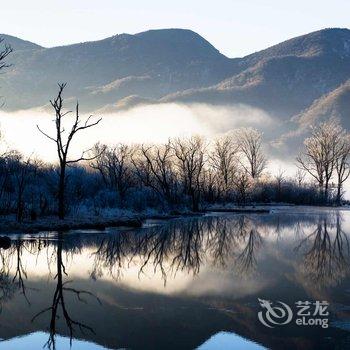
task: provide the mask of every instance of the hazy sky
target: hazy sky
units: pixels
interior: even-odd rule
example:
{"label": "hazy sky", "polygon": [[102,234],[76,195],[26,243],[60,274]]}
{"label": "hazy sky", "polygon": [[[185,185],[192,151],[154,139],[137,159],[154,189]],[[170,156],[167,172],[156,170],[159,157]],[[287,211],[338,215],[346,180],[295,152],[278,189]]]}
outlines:
{"label": "hazy sky", "polygon": [[1,15],[0,32],[17,36],[47,46],[52,46],[99,39],[119,33],[135,33],[149,29],[177,27],[192,29],[206,38],[223,53],[231,57],[241,56],[256,51],[294,36],[327,27],[350,27],[350,0],[296,0],[292,1],[274,0],[177,0],[170,1],[162,0],[62,0],[12,0],[7,2],[1,0]]}

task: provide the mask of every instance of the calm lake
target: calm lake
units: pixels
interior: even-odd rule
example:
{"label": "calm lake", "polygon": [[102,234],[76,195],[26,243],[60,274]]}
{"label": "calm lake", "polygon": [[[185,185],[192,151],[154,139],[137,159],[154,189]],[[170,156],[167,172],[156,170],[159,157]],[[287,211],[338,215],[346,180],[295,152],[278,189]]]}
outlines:
{"label": "calm lake", "polygon": [[[12,242],[10,249],[0,249],[0,350],[37,349],[108,349],[275,349],[350,349],[350,284],[349,271],[350,235],[350,210],[294,207],[274,210],[269,214],[213,214],[202,217],[177,219],[161,222],[149,221],[140,229],[110,229],[104,232],[80,231],[62,233],[50,232],[37,235],[10,235]],[[316,323],[315,319],[321,319],[328,328]]]}

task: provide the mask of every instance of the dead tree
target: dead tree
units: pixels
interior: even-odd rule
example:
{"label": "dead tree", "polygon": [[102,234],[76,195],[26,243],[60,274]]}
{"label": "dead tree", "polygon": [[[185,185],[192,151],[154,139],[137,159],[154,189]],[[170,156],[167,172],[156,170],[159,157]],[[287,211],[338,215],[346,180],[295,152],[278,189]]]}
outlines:
{"label": "dead tree", "polygon": [[50,100],[50,102],[55,111],[55,118],[56,136],[53,137],[41,130],[39,126],[37,125],[38,130],[45,136],[56,144],[59,161],[59,174],[58,197],[58,215],[59,219],[64,219],[65,215],[65,198],[66,176],[66,169],[69,165],[83,161],[88,161],[92,160],[97,156],[89,157],[84,156],[92,149],[83,151],[79,158],[72,160],[68,160],[68,154],[70,147],[72,141],[77,132],[90,128],[98,124],[103,119],[101,118],[94,122],[90,122],[92,117],[91,115],[86,119],[84,123],[81,123],[79,112],[79,104],[77,101],[75,112],[75,116],[73,124],[66,138],[64,137],[65,129],[62,124],[63,118],[72,111],[63,112],[63,99],[62,95],[67,83],[59,84],[58,96],[54,100]]}

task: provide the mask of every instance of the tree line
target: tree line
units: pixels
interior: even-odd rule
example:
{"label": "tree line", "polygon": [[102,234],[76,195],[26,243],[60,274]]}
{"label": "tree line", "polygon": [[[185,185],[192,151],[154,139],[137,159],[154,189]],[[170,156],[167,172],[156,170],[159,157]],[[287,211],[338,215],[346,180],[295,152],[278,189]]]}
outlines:
{"label": "tree line", "polygon": [[[53,133],[45,131],[38,125],[38,130],[50,141],[55,143],[57,152],[57,164],[47,164],[31,157],[27,158],[15,151],[7,151],[0,156],[0,213],[5,214],[15,214],[18,221],[28,218],[35,220],[38,216],[55,215],[62,219],[68,214],[82,213],[100,215],[117,208],[141,211],[149,209],[168,212],[189,211],[197,212],[213,204],[233,203],[237,204],[282,202],[297,204],[340,204],[343,194],[343,185],[350,172],[348,160],[350,152],[349,136],[335,120],[325,122],[312,130],[312,135],[304,141],[304,150],[297,159],[300,168],[293,178],[287,178],[282,170],[275,176],[268,175],[266,169],[268,162],[263,146],[263,134],[254,128],[238,128],[210,141],[200,136],[173,138],[162,144],[123,144],[109,145],[98,143],[91,148],[82,152],[80,157],[72,159],[69,153],[72,142],[76,134],[97,125],[102,120],[91,117],[82,120],[77,103],[70,128],[63,121],[66,115],[73,113],[64,109],[63,92],[67,84],[59,84],[57,97],[50,101],[55,114]],[[338,180],[334,195],[332,179]],[[306,181],[306,173],[317,181]]]}

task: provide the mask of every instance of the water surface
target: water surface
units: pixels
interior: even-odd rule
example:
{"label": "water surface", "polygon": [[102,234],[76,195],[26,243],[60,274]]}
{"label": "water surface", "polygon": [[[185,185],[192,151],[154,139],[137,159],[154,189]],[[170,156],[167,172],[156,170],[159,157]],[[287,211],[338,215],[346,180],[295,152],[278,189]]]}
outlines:
{"label": "water surface", "polygon": [[[0,349],[33,349],[45,347],[51,349],[121,349],[264,349],[346,349],[350,347],[350,296],[349,257],[350,211],[315,208],[291,208],[276,210],[269,214],[240,215],[234,214],[211,215],[206,217],[180,219],[148,225],[141,229],[109,230],[105,232],[81,231],[60,233],[50,232],[37,235],[12,235],[12,246],[6,250],[0,249],[0,339]],[[328,301],[330,328],[316,326],[298,326],[294,323],[268,328],[258,321],[258,312],[263,310],[258,299],[284,302],[292,307],[298,301]]]}

